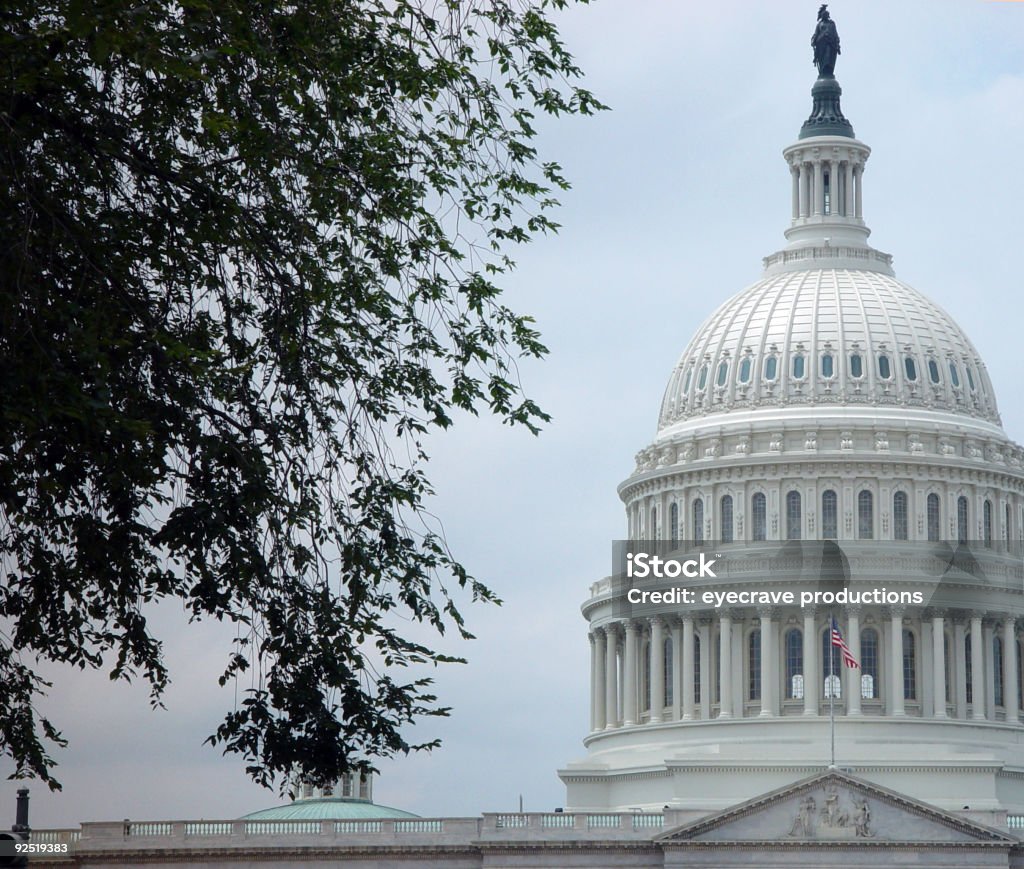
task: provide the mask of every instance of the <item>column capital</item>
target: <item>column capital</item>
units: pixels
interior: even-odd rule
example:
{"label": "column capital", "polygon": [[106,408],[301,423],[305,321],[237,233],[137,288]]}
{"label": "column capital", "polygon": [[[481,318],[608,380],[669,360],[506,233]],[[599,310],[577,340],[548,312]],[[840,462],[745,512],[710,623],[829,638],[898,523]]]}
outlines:
{"label": "column capital", "polygon": [[770,605],[761,605],[757,607],[758,617],[763,620],[769,620],[773,618],[776,612],[776,608]]}
{"label": "column capital", "polygon": [[648,618],[649,623],[652,628],[656,625],[664,628],[669,625],[669,620],[667,617],[659,615],[654,615]]}

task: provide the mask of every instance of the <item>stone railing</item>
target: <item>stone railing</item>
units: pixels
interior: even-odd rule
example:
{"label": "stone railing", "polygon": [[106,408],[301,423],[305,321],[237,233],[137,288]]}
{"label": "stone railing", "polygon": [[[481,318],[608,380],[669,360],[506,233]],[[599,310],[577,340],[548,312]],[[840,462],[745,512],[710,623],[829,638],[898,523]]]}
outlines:
{"label": "stone railing", "polygon": [[408,819],[179,821],[134,821],[83,823],[80,830],[40,830],[32,832],[32,841],[68,844],[68,854],[128,850],[157,850],[196,847],[218,849],[343,846],[347,845],[408,846],[464,845],[471,842],[553,838],[602,840],[652,838],[665,827],[665,815],[658,813],[613,812],[603,813],[553,812],[549,813],[487,813],[478,818]]}

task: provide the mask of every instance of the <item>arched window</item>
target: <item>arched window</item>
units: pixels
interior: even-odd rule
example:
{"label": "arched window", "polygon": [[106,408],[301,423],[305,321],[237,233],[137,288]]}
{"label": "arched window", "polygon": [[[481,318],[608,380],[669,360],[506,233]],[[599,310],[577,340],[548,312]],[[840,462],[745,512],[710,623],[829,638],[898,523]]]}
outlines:
{"label": "arched window", "polygon": [[740,362],[739,375],[739,382],[745,384],[749,382],[751,374],[751,365],[752,365],[750,357],[746,357]]}
{"label": "arched window", "polygon": [[832,378],[834,375],[834,357],[829,353],[824,353],[821,358],[821,375],[825,378]]}
{"label": "arched window", "polygon": [[960,388],[960,381],[957,367],[954,361],[949,361],[949,369],[951,382],[954,388]]}
{"label": "arched window", "polygon": [[752,701],[761,700],[761,629],[755,629],[749,634],[748,641],[748,699]]}
{"label": "arched window", "polygon": [[917,382],[917,375],[916,364],[914,358],[910,356],[906,356],[904,361],[906,377],[909,382]]}
{"label": "arched window", "polygon": [[805,357],[801,354],[798,353],[792,357],[792,377],[797,380],[802,379],[805,375]]}
{"label": "arched window", "polygon": [[799,492],[792,490],[786,494],[786,538],[792,540],[802,538],[802,527],[801,496]]}
{"label": "arched window", "polygon": [[858,496],[858,539],[873,539],[873,493],[867,490],[862,490]]}
{"label": "arched window", "polygon": [[983,503],[983,540],[985,546],[991,548],[992,544],[992,502],[986,498]]}
{"label": "arched window", "polygon": [[903,681],[904,699],[916,700],[916,650],[914,633],[907,629],[903,629]]}
{"label": "arched window", "polygon": [[825,490],[822,494],[822,538],[828,540],[836,540],[838,537],[838,524],[837,493],[833,490]]}
{"label": "arched window", "polygon": [[854,378],[859,378],[863,376],[863,359],[861,355],[855,353],[850,356],[850,375]]}
{"label": "arched window", "polygon": [[708,364],[706,363],[701,366],[699,371],[697,383],[697,390],[704,390],[707,384]]}
{"label": "arched window", "polygon": [[908,497],[906,493],[902,491],[896,491],[893,496],[893,527],[895,540],[908,540]]}
{"label": "arched window", "polygon": [[689,366],[686,371],[682,392],[684,396],[688,393],[692,377],[693,367]]}
{"label": "arched window", "polygon": [[692,508],[692,529],[694,542],[702,542],[704,538],[704,507],[702,498],[697,498],[693,500]]}
{"label": "arched window", "polygon": [[885,354],[880,354],[878,357],[878,372],[880,379],[887,380],[891,378],[891,367],[889,357]]}
{"label": "arched window", "polygon": [[650,521],[648,538],[651,540],[657,540],[657,512],[656,507],[652,507],[650,511]]}
{"label": "arched window", "polygon": [[801,630],[792,628],[786,632],[784,645],[786,657],[785,662],[786,683],[785,687],[787,699],[802,699],[804,695],[803,660],[803,643]]}
{"label": "arched window", "polygon": [[959,496],[957,500],[957,539],[958,543],[966,543],[968,539],[968,502],[966,496]]}
{"label": "arched window", "polygon": [[694,661],[693,665],[694,697],[694,702],[699,705],[702,699],[701,690],[701,644],[700,635],[694,634]]}
{"label": "arched window", "polygon": [[967,365],[965,368],[965,371],[970,389],[974,392],[976,388],[973,373],[971,366]]}
{"label": "arched window", "polygon": [[679,510],[677,502],[673,502],[670,506],[670,532],[671,540],[674,544],[679,542]]}
{"label": "arched window", "polygon": [[762,541],[766,540],[766,496],[762,493],[754,493],[752,500],[752,539],[755,541]]}
{"label": "arched window", "polygon": [[940,500],[937,494],[933,493],[928,495],[927,500],[927,536],[929,541],[936,542],[940,539],[939,531],[940,527]]}
{"label": "arched window", "polygon": [[726,495],[721,498],[720,507],[721,531],[721,538],[723,542],[733,542],[734,537],[733,528],[733,499],[731,495]]}
{"label": "arched window", "polygon": [[973,703],[973,676],[972,653],[972,634],[969,632],[965,634],[964,644],[965,654],[965,675],[966,703]]}
{"label": "arched window", "polygon": [[927,366],[930,380],[934,384],[940,384],[940,374],[937,362],[933,359],[928,359]]}
{"label": "arched window", "polygon": [[861,631],[861,696],[865,699],[877,699],[879,695],[879,647],[878,632],[873,628],[866,628]]}
{"label": "arched window", "polygon": [[666,706],[671,706],[674,701],[673,657],[673,646],[671,637],[664,639],[663,648],[664,666],[663,664],[664,683],[663,694]]}
{"label": "arched window", "polygon": [[777,357],[773,356],[768,356],[765,361],[764,372],[764,377],[766,381],[775,381],[777,374]]}
{"label": "arched window", "polygon": [[821,635],[821,655],[823,679],[823,690],[822,695],[824,699],[841,698],[841,653],[831,642],[831,628],[826,628]]}
{"label": "arched window", "polygon": [[994,706],[1004,706],[1003,642],[1000,636],[997,635],[993,637],[993,660]]}
{"label": "arched window", "polygon": [[728,374],[728,361],[721,361],[718,367],[717,378],[717,385],[721,387],[725,386]]}

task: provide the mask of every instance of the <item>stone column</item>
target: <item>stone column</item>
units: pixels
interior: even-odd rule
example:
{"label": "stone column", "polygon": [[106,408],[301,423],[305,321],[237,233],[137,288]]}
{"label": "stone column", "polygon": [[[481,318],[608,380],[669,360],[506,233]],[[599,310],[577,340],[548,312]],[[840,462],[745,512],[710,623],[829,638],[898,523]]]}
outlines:
{"label": "stone column", "polygon": [[[846,707],[848,716],[861,716],[862,684],[861,679],[863,672],[861,668],[847,668],[847,700]],[[848,612],[847,631],[847,644],[853,657],[861,664],[859,613],[859,607],[851,607]]]}
{"label": "stone column", "polygon": [[1003,675],[1004,687],[1003,694],[1005,710],[1005,720],[1009,723],[1019,723],[1017,672],[1016,638],[1015,619],[1008,617],[1003,622]]}
{"label": "stone column", "polygon": [[845,174],[843,216],[849,218],[853,217],[854,185],[853,166],[852,162],[848,160],[845,164]]}
{"label": "stone column", "polygon": [[823,213],[824,198],[823,179],[823,163],[820,159],[814,161],[813,166],[814,175],[813,180],[813,214],[820,217]]}
{"label": "stone column", "polygon": [[712,692],[711,688],[712,670],[712,664],[711,619],[701,619],[700,628],[700,640],[701,656],[700,660],[701,704],[701,719],[708,720],[711,716]]}
{"label": "stone column", "polygon": [[839,186],[838,173],[838,162],[831,159],[828,163],[828,173],[829,181],[828,185],[829,197],[829,202],[828,215],[834,215],[838,213],[838,190]]}
{"label": "stone column", "polygon": [[972,709],[971,718],[975,720],[984,720],[986,716],[986,706],[987,682],[985,678],[984,662],[984,640],[982,626],[982,615],[973,613],[970,620],[971,650],[972,700]]}
{"label": "stone column", "polygon": [[630,619],[625,625],[624,668],[623,679],[623,726],[635,725],[638,721],[638,637],[638,624]]}
{"label": "stone column", "polygon": [[679,683],[682,687],[682,720],[692,720],[694,716],[694,622],[692,616],[684,616],[682,620],[682,648],[681,679]]}
{"label": "stone column", "polygon": [[596,731],[603,730],[607,724],[605,679],[606,675],[606,661],[607,655],[605,630],[597,629],[591,634],[593,670],[593,718],[592,729]]}
{"label": "stone column", "polygon": [[800,211],[799,215],[802,219],[808,217],[810,212],[809,201],[809,166],[805,163],[801,163],[799,167],[799,183]]}
{"label": "stone column", "polygon": [[650,723],[657,723],[662,720],[665,703],[664,682],[664,620],[660,617],[656,616],[651,619],[651,639],[650,644],[651,664],[650,670],[651,686],[651,706],[649,719]]}
{"label": "stone column", "polygon": [[818,652],[819,640],[817,633],[815,611],[805,609],[804,618],[803,643],[804,715],[817,715],[819,710],[819,694],[821,683],[821,674],[818,664]]}
{"label": "stone column", "polygon": [[942,615],[934,615],[932,621],[932,632],[933,652],[932,656],[933,682],[933,717],[942,719],[947,717],[946,704],[946,697],[944,625],[944,619]]}
{"label": "stone column", "polygon": [[856,169],[855,174],[855,217],[862,220],[862,187],[863,165],[859,165]]}
{"label": "stone column", "polygon": [[955,665],[954,683],[955,691],[955,718],[964,719],[968,718],[966,695],[966,668],[965,647],[966,627],[962,618],[953,618],[952,644],[953,648],[952,660]]}
{"label": "stone column", "polygon": [[[675,619],[671,626],[672,644],[672,714],[673,720],[679,720],[682,716],[682,700],[681,675],[683,668],[682,660],[683,656],[683,642],[682,635],[684,626]],[[692,691],[691,693],[691,705],[692,703]]]}
{"label": "stone column", "polygon": [[733,717],[732,658],[732,622],[730,613],[722,612],[719,619],[720,637],[719,660],[720,664],[720,687],[719,718],[726,719]]}
{"label": "stone column", "polygon": [[617,632],[613,625],[609,625],[605,628],[606,640],[605,695],[606,722],[605,729],[612,729],[618,726],[618,689],[617,678],[618,672],[617,651],[618,639]]}
{"label": "stone column", "polygon": [[791,165],[792,195],[791,209],[792,213],[792,218],[796,219],[800,217],[800,171],[799,166]]}
{"label": "stone column", "polygon": [[760,643],[761,717],[772,717],[775,713],[776,704],[775,700],[776,684],[773,671],[772,663],[774,659],[772,637],[772,614],[769,608],[759,609],[760,623]]}
{"label": "stone column", "polygon": [[890,643],[890,657],[891,707],[890,714],[895,717],[905,716],[905,709],[904,696],[905,692],[903,666],[903,609],[894,607],[891,614]]}

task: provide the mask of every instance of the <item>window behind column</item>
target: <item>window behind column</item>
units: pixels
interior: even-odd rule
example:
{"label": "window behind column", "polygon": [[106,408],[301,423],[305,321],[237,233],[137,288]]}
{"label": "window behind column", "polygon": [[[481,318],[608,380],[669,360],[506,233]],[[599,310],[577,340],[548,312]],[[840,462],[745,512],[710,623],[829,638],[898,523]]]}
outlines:
{"label": "window behind column", "polygon": [[664,688],[663,692],[666,706],[671,706],[674,701],[673,655],[673,642],[671,637],[667,637],[663,644],[663,654],[664,664],[663,668],[664,680]]}
{"label": "window behind column", "polygon": [[879,643],[877,630],[869,627],[861,630],[861,696],[865,699],[877,699],[879,695],[878,667],[879,663]]}
{"label": "window behind column", "polygon": [[997,635],[993,637],[993,670],[994,692],[994,704],[997,706],[1004,706],[1004,700],[1003,645],[1002,638]]}
{"label": "window behind column", "polygon": [[973,703],[973,677],[972,654],[972,636],[970,632],[965,633],[964,645],[965,653],[965,677],[966,703]]}
{"label": "window behind column", "polygon": [[751,631],[748,637],[748,699],[752,701],[760,700],[762,695],[761,676],[761,631],[759,628]]}
{"label": "window behind column", "polygon": [[841,698],[841,652],[832,645],[831,638],[831,628],[827,627],[821,634],[821,655],[823,679],[823,687],[822,696],[826,699],[833,697],[837,699]]}
{"label": "window behind column", "polygon": [[915,635],[911,630],[903,629],[903,682],[904,700],[916,700],[916,640]]}
{"label": "window behind column", "polygon": [[695,633],[694,638],[694,654],[693,665],[694,687],[694,702],[699,704],[702,698],[701,693],[701,643],[700,636]]}
{"label": "window behind column", "polygon": [[801,629],[792,628],[786,632],[784,645],[786,657],[785,661],[786,683],[785,687],[787,699],[802,699],[804,695],[803,656],[803,642]]}

